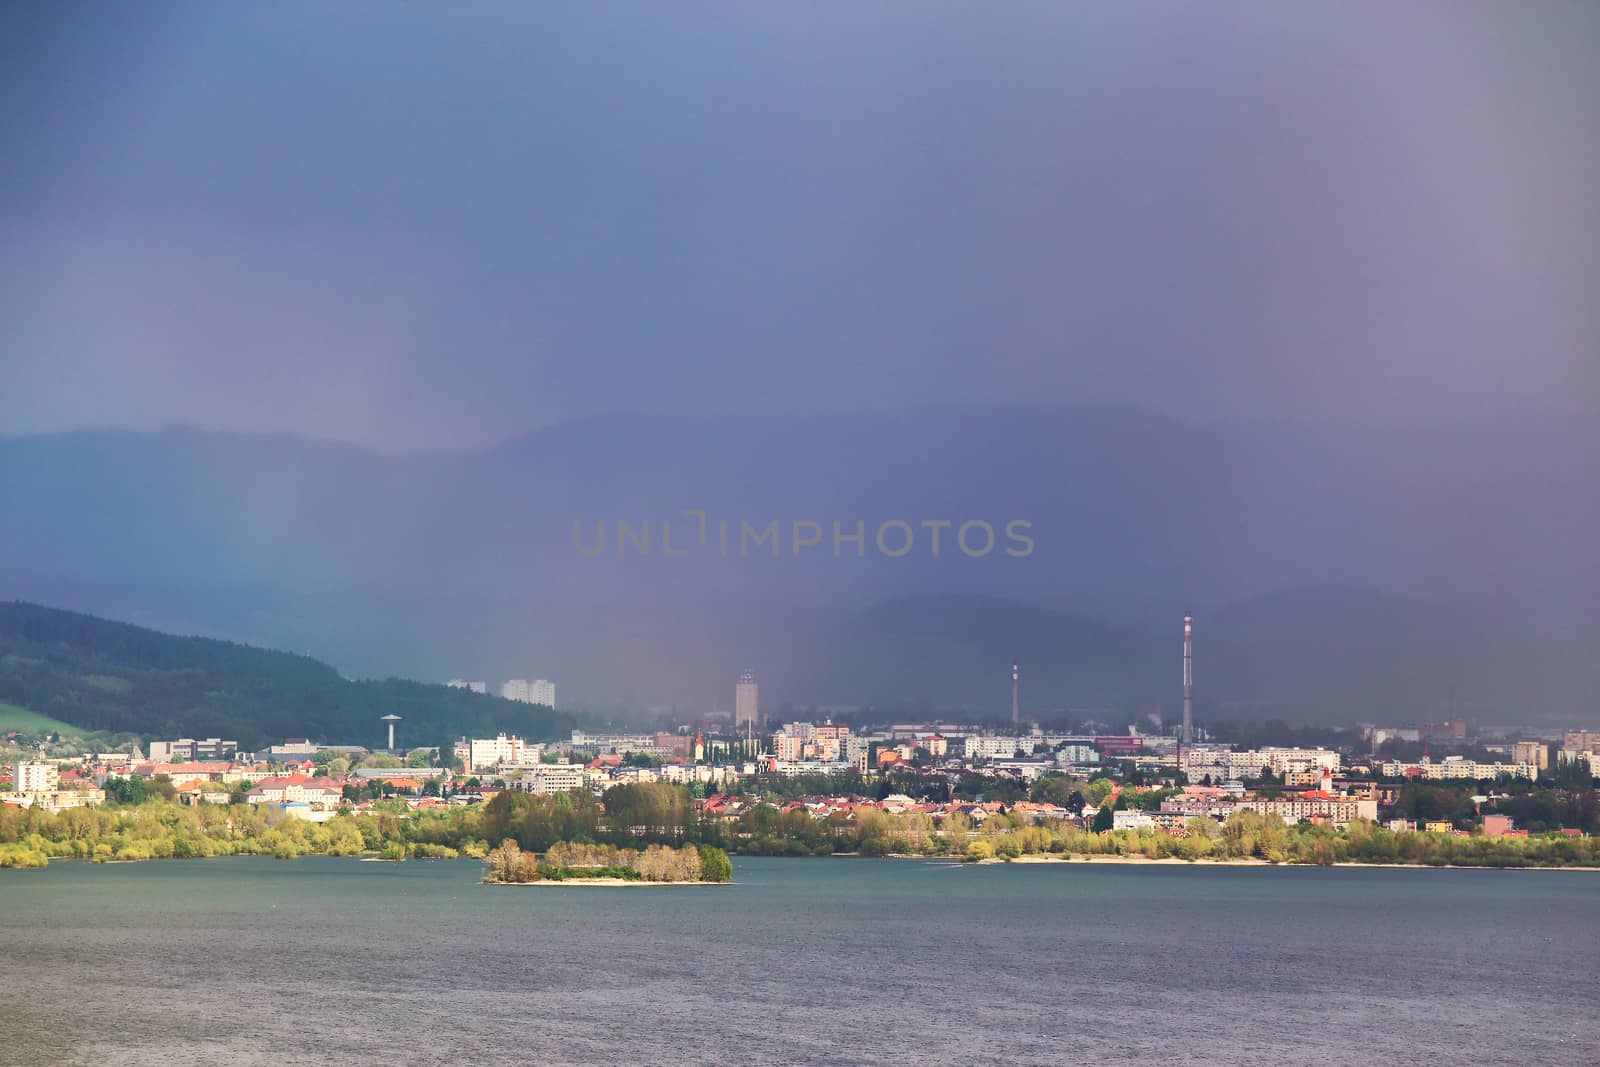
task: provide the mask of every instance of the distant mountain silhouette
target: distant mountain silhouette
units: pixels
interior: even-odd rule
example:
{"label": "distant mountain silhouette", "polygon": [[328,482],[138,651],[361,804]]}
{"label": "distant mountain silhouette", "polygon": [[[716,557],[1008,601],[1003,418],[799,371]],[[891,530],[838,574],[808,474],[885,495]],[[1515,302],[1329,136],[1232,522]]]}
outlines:
{"label": "distant mountain silhouette", "polygon": [[[1028,697],[1064,705],[1172,701],[1172,620],[1193,608],[1216,652],[1200,668],[1204,697],[1229,710],[1356,719],[1451,707],[1503,719],[1588,713],[1599,625],[1583,607],[1599,588],[1592,549],[1600,508],[1583,456],[1594,422],[1502,419],[1404,429],[1330,424],[1188,423],[1134,410],[946,410],[842,417],[606,417],[553,427],[477,452],[397,457],[306,439],[197,431],[99,432],[0,440],[0,593],[315,654],[358,674],[555,678],[567,704],[727,706],[734,675],[748,665],[763,674],[763,701],[859,703],[928,697],[968,703],[993,692],[985,666],[998,655],[1003,704],[1010,656],[1029,648]],[[903,559],[877,553],[872,534],[885,520],[986,520],[998,530],[1011,518],[1029,520],[1033,554],[969,559],[946,542],[936,559],[924,539]],[[573,523],[652,522],[652,554],[584,558],[573,545]],[[815,550],[737,553],[738,522],[819,522],[824,544]],[[832,521],[866,529],[866,554],[831,554]],[[671,519],[684,559],[663,555],[660,524]],[[717,553],[717,519],[736,532],[730,557]],[[689,508],[709,514],[708,539],[702,544]],[[1342,601],[1327,589],[1389,590]],[[1442,645],[1439,611],[1455,621]]]}

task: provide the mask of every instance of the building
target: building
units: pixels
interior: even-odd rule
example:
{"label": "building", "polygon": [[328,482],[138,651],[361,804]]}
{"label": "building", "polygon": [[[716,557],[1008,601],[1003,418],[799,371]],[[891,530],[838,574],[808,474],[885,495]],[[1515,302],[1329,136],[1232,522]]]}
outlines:
{"label": "building", "polygon": [[1526,764],[1541,772],[1549,768],[1549,746],[1541,741],[1518,741],[1512,745],[1512,763]]}
{"label": "building", "polygon": [[836,774],[851,770],[853,765],[843,762],[826,762],[818,760],[791,760],[763,757],[760,763],[765,772],[782,777],[791,777],[805,775],[815,775]]}
{"label": "building", "polygon": [[310,779],[300,775],[264,779],[246,792],[245,799],[250,805],[300,803],[309,805],[315,810],[335,811],[342,804],[342,790],[339,784],[327,778]]}
{"label": "building", "polygon": [[453,688],[463,688],[479,694],[486,694],[487,690],[486,683],[482,681],[472,681],[456,678],[448,681],[446,685]]}
{"label": "building", "polygon": [[1128,809],[1113,811],[1113,830],[1135,830],[1154,829],[1158,826],[1156,820],[1150,813],[1140,810]]}
{"label": "building", "polygon": [[1379,768],[1386,777],[1418,778],[1428,780],[1492,780],[1504,776],[1533,779],[1537,777],[1537,770],[1526,763],[1482,763],[1456,756],[1451,756],[1442,761],[1434,762],[1425,758],[1416,763],[1388,761]]}
{"label": "building", "polygon": [[1240,752],[1212,746],[1192,746],[1182,750],[1179,765],[1192,783],[1210,777],[1214,783],[1231,779],[1258,779],[1264,771],[1297,779],[1286,784],[1316,785],[1324,772],[1339,773],[1342,759],[1338,753],[1328,749],[1270,747]]}
{"label": "building", "polygon": [[658,731],[655,735],[655,747],[659,750],[670,752],[672,758],[688,760],[693,758],[693,747],[694,739],[688,735],[664,731]]}
{"label": "building", "polygon": [[519,784],[522,789],[530,794],[550,796],[585,788],[588,778],[586,770],[582,764],[560,763],[556,764],[542,764],[530,767],[524,771]]}
{"label": "building", "polygon": [[636,752],[655,754],[659,753],[655,734],[591,734],[581,730],[575,730],[571,732],[570,747],[575,750],[582,750],[599,755],[613,754],[626,755]]}
{"label": "building", "polygon": [[1013,776],[1024,782],[1032,782],[1055,769],[1055,761],[1047,757],[1022,756],[1011,758],[998,758],[991,763],[991,770],[997,774],[1005,774]]}
{"label": "building", "polygon": [[509,737],[502,732],[494,739],[473,739],[468,743],[465,764],[468,771],[473,773],[494,768],[504,764],[515,765],[523,762],[526,752],[525,742],[519,737]]}
{"label": "building", "polygon": [[746,670],[741,675],[736,685],[735,700],[735,727],[742,731],[758,729],[760,724],[758,685],[752,671]]}
{"label": "building", "polygon": [[1496,814],[1484,815],[1483,822],[1483,829],[1486,836],[1493,837],[1503,836],[1511,832],[1515,829],[1513,817]]}
{"label": "building", "polygon": [[1128,736],[1102,736],[1093,738],[1093,744],[1106,759],[1130,759],[1140,755],[1144,746],[1144,738],[1129,734]]}
{"label": "building", "polygon": [[1100,763],[1100,752],[1091,744],[1075,742],[1065,742],[1056,748],[1055,755],[1057,763],[1068,766]]}
{"label": "building", "polygon": [[153,762],[174,762],[184,760],[229,760],[235,755],[239,747],[236,741],[211,738],[200,740],[184,738],[170,741],[152,740],[149,747],[149,759]]}
{"label": "building", "polygon": [[1029,737],[998,735],[969,735],[961,739],[961,755],[968,760],[979,760],[1008,759],[1023,755],[1031,755],[1035,742]]}
{"label": "building", "polygon": [[4,804],[26,808],[31,807],[54,813],[78,807],[96,806],[105,802],[105,792],[100,789],[73,788],[42,792],[0,794],[5,798]]}
{"label": "building", "polygon": [[1240,801],[1235,810],[1257,812],[1263,815],[1277,815],[1287,823],[1306,821],[1325,821],[1339,827],[1357,820],[1377,821],[1377,801],[1343,797],[1309,794],[1291,798]]}
{"label": "building", "polygon": [[504,698],[530,704],[543,704],[554,708],[555,694],[554,684],[546,679],[538,679],[531,681],[523,679],[510,679],[501,686],[501,694]]}
{"label": "building", "polygon": [[787,723],[772,739],[772,753],[779,761],[819,761],[828,763],[853,761],[856,751],[852,742],[856,741],[847,726],[826,723],[820,725],[807,722]]}
{"label": "building", "polygon": [[47,793],[56,791],[59,786],[59,771],[56,764],[42,761],[19,761],[14,764],[12,791],[19,793]]}
{"label": "building", "polygon": [[1564,732],[1561,748],[1564,752],[1587,753],[1600,753],[1600,731],[1588,730],[1575,730]]}

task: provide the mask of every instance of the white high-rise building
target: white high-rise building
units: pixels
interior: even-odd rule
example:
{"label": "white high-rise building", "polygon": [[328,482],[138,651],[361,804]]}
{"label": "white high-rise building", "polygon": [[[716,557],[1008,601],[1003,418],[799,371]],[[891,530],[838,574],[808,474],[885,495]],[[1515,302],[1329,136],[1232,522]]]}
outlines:
{"label": "white high-rise building", "polygon": [[554,709],[555,703],[555,687],[553,682],[545,679],[530,681],[523,679],[513,679],[506,682],[501,688],[501,695],[507,699],[528,703],[548,705]]}
{"label": "white high-rise building", "polygon": [[520,737],[510,737],[502,733],[492,739],[472,739],[469,744],[469,749],[466,761],[468,772],[474,772],[492,768],[502,764],[518,764],[524,761],[525,743]]}
{"label": "white high-rise building", "polygon": [[472,681],[456,678],[448,681],[445,685],[455,688],[464,688],[476,693],[486,694],[487,690],[486,682],[480,681]]}
{"label": "white high-rise building", "polygon": [[741,730],[748,726],[754,728],[760,725],[758,686],[752,671],[746,670],[741,675],[736,686],[735,709],[735,726]]}
{"label": "white high-rise building", "polygon": [[47,762],[19,761],[13,765],[13,791],[23,793],[42,793],[55,791],[59,786],[59,772],[56,764]]}

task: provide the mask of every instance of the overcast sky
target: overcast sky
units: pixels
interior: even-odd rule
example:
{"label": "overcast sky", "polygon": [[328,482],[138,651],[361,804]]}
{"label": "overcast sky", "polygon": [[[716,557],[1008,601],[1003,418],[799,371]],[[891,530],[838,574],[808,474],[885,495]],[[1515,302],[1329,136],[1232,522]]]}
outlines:
{"label": "overcast sky", "polygon": [[1498,411],[1596,411],[1600,385],[1600,4],[1582,3],[1269,3],[494,5],[486,3],[6,4],[0,19],[0,433],[169,423],[291,431],[393,449],[464,446],[599,411],[828,412],[964,402],[1127,403],[1187,414],[1405,419]]}

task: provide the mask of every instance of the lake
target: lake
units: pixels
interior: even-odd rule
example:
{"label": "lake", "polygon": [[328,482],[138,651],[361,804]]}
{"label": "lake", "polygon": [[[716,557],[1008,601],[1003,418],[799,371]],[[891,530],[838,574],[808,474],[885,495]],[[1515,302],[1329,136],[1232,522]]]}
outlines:
{"label": "lake", "polygon": [[0,1064],[181,1065],[532,1063],[682,1064],[1163,1062],[1240,1064],[1505,1061],[1591,1065],[1600,1057],[1600,874],[1590,872],[1131,866],[1081,863],[971,866],[912,860],[736,858],[732,887],[484,887],[476,861],[383,863],[317,858],[172,861],[100,866],[54,861],[46,871],[0,871],[0,954],[6,981],[0,1008]]}

